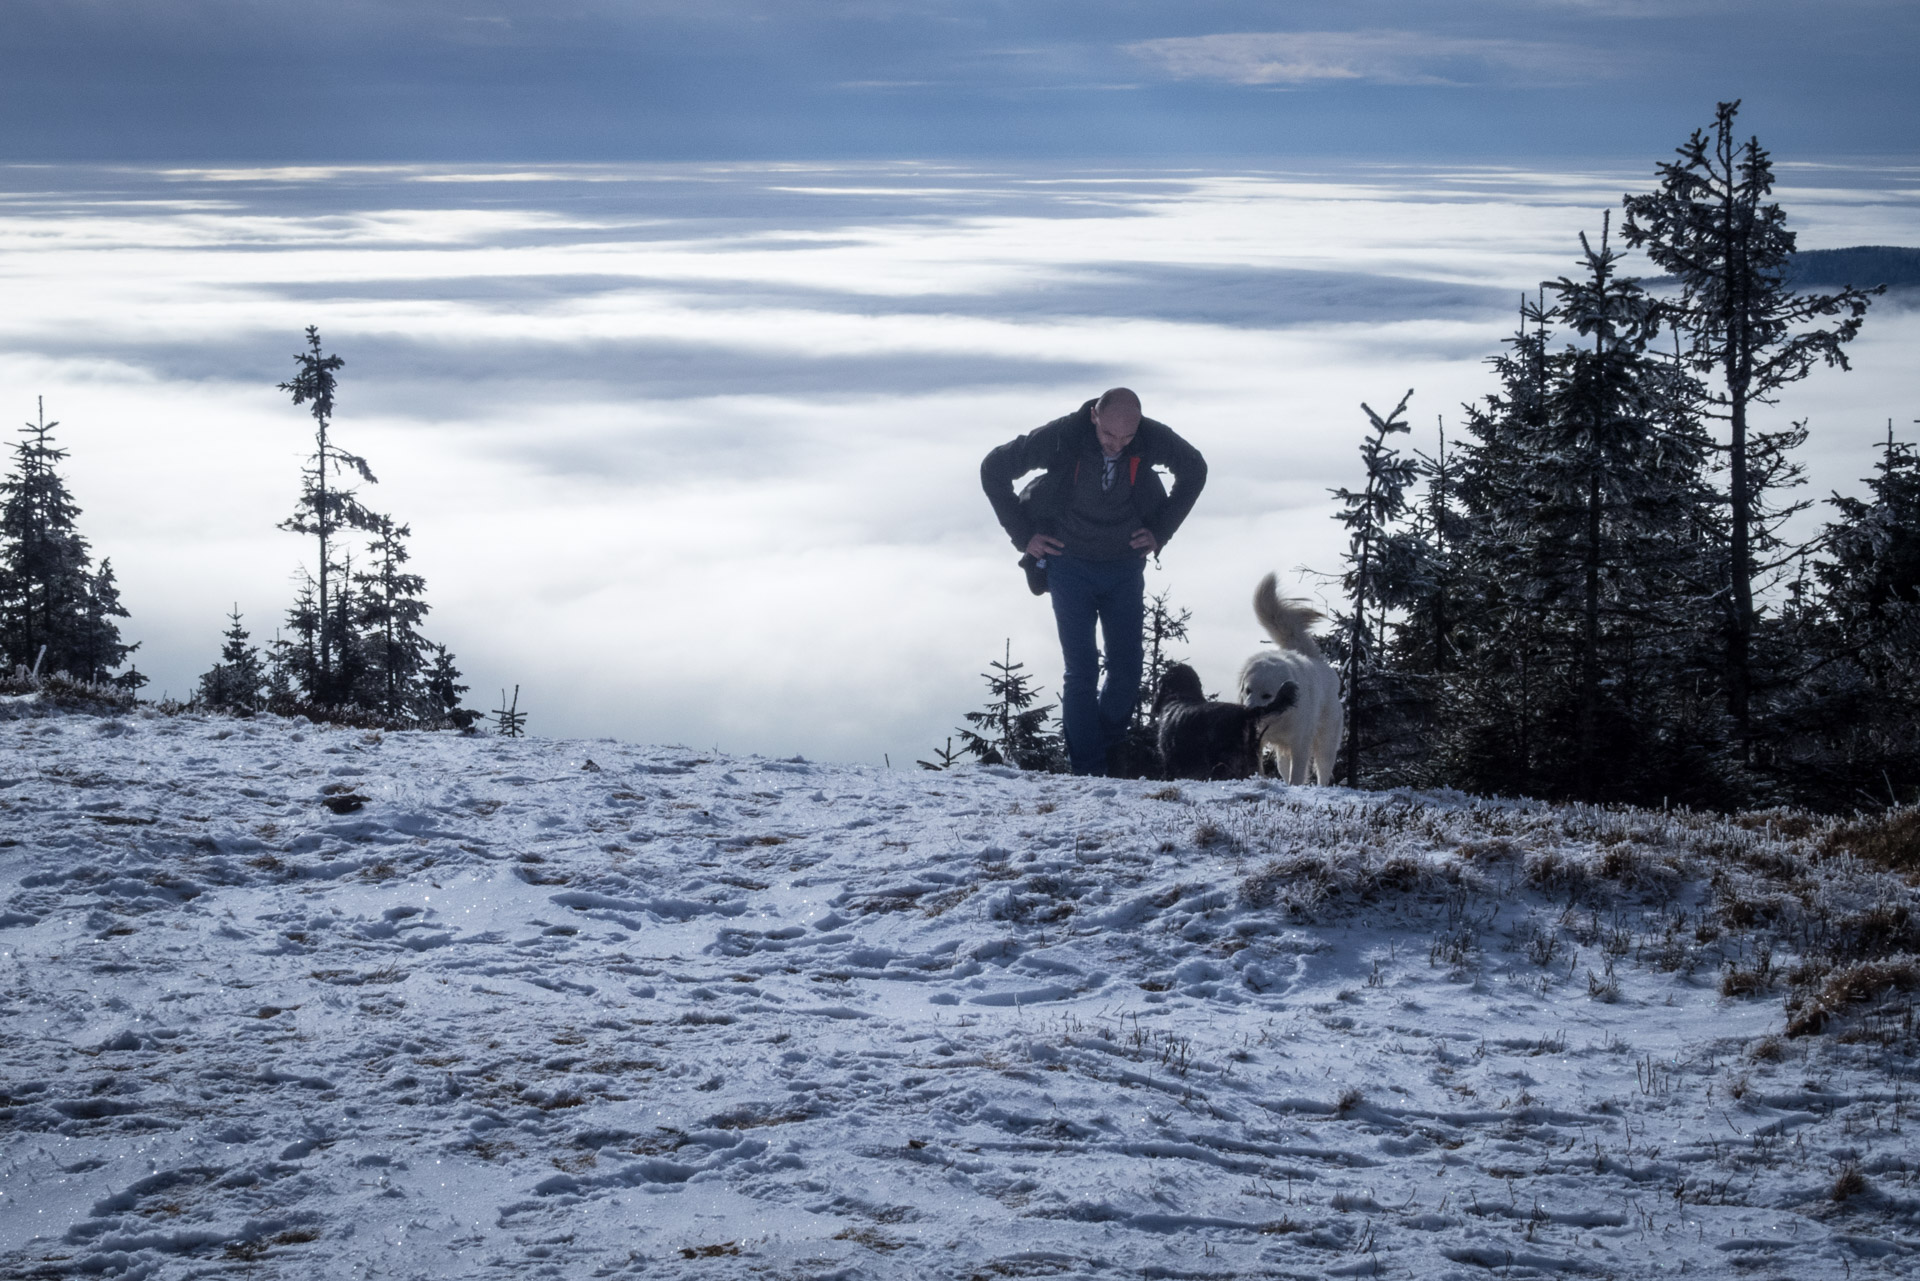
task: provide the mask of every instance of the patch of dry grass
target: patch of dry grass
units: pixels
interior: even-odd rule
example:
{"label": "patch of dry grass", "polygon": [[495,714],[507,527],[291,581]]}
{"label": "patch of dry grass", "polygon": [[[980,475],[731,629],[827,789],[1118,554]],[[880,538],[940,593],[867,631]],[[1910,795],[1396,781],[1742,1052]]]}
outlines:
{"label": "patch of dry grass", "polygon": [[1920,806],[1904,806],[1836,826],[1820,840],[1820,849],[1825,854],[1850,853],[1873,866],[1910,877],[1920,874]]}
{"label": "patch of dry grass", "polygon": [[1816,1035],[1828,1029],[1837,1017],[1862,1007],[1889,992],[1910,993],[1920,989],[1920,964],[1910,957],[1858,962],[1827,972],[1823,986],[1813,995],[1790,997],[1789,1009],[1797,1008],[1788,1022],[1786,1032],[1789,1037]]}

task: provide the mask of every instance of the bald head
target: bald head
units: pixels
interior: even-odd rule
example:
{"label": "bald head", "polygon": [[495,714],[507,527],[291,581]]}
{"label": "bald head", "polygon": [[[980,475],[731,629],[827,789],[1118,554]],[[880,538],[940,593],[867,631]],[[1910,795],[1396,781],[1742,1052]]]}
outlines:
{"label": "bald head", "polygon": [[1096,401],[1092,414],[1097,436],[1104,455],[1110,458],[1119,456],[1132,441],[1137,433],[1142,415],[1140,401],[1136,393],[1126,387],[1110,388]]}

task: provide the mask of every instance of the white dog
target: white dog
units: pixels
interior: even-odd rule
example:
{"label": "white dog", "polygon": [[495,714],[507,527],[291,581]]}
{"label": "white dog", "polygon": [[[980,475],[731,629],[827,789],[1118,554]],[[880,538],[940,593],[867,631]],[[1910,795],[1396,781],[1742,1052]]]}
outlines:
{"label": "white dog", "polygon": [[1262,578],[1253,597],[1256,617],[1278,649],[1256,653],[1245,662],[1238,679],[1241,702],[1250,708],[1268,705],[1289,681],[1298,687],[1294,706],[1265,720],[1260,727],[1260,753],[1272,752],[1283,776],[1294,786],[1308,782],[1310,768],[1322,785],[1330,784],[1344,726],[1339,676],[1324,658],[1307,628],[1323,615],[1302,601],[1282,601],[1277,595],[1275,574]]}

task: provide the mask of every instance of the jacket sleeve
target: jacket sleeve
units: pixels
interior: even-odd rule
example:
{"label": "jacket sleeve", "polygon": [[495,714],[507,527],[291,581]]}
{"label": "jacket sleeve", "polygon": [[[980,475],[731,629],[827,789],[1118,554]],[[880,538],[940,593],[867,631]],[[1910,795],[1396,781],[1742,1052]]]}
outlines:
{"label": "jacket sleeve", "polygon": [[1147,527],[1162,547],[1168,543],[1192,509],[1206,482],[1208,468],[1200,452],[1169,428],[1162,425],[1153,462],[1165,465],[1172,474],[1174,482],[1167,499]]}
{"label": "jacket sleeve", "polygon": [[1019,478],[1033,471],[1046,469],[1053,461],[1057,435],[1064,418],[1030,432],[991,450],[981,464],[981,482],[996,517],[1017,548],[1024,552],[1036,531],[1031,515],[1019,501],[1014,488]]}

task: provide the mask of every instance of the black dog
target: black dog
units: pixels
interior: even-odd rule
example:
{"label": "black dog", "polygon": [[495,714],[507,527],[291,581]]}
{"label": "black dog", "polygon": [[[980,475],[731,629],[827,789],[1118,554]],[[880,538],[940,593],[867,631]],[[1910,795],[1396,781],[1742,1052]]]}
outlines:
{"label": "black dog", "polygon": [[1219,779],[1251,777],[1257,772],[1261,721],[1289,709],[1298,697],[1298,686],[1290,681],[1282,685],[1270,703],[1252,709],[1239,704],[1206,700],[1198,674],[1186,664],[1174,664],[1163,673],[1153,708],[1157,731],[1157,746],[1162,778]]}

